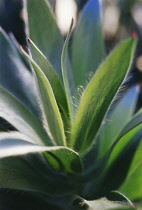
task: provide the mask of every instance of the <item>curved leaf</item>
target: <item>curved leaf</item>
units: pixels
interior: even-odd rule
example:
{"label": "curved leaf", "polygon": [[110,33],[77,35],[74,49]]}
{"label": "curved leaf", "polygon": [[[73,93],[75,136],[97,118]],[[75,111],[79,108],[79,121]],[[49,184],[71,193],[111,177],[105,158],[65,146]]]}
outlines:
{"label": "curved leaf", "polygon": [[[63,44],[63,39],[58,29],[55,21],[50,9],[49,3],[45,0],[35,0],[33,5],[33,0],[28,0],[27,3],[28,14],[29,26],[30,37],[38,47],[44,54],[57,72],[60,77],[61,78],[62,78],[61,69],[61,61],[60,61]],[[36,56],[34,56],[34,51],[33,53],[33,59],[36,60]]]}
{"label": "curved leaf", "polygon": [[46,193],[51,196],[57,196],[59,197],[72,194],[73,190],[72,184],[68,177],[52,171],[51,170],[45,161],[42,156],[39,156],[31,154],[30,156],[11,157],[5,158],[0,159],[0,171],[1,169],[0,178],[0,188],[9,189],[13,189],[27,191],[33,192]]}
{"label": "curved leaf", "polygon": [[7,90],[25,105],[28,109],[33,115],[37,121],[38,121],[42,124],[43,113],[39,104],[40,102],[39,94],[37,88],[36,82],[34,77],[23,60],[22,59],[14,43],[5,33],[1,28],[0,31],[0,68],[1,66],[0,73],[0,86],[1,86]]}
{"label": "curved leaf", "polygon": [[56,101],[52,88],[47,78],[40,68],[34,61],[35,60],[31,59],[23,50],[23,52],[25,55],[31,62],[34,68],[37,78],[41,95],[44,109],[46,118],[49,128],[49,132],[51,132],[51,136],[54,138],[52,138],[57,145],[66,145],[65,134],[64,130],[63,123]]}
{"label": "curved leaf", "polygon": [[[99,69],[92,79],[88,85],[81,98],[76,117],[74,125],[72,131],[72,147],[76,150],[82,153],[86,151],[93,141],[99,129],[103,119],[114,97],[126,75],[128,69],[130,65],[132,57],[135,47],[136,42],[132,39],[128,39],[119,45],[110,55],[105,62]],[[119,66],[120,63],[124,65]],[[121,55],[125,54],[125,56]]]}
{"label": "curved leaf", "polygon": [[31,141],[35,142],[41,145],[49,145],[47,146],[53,145],[53,143],[48,136],[45,130],[41,126],[34,118],[29,111],[29,110],[24,107],[22,103],[21,103],[13,96],[5,90],[1,88],[0,89],[0,116],[7,120],[9,122],[22,133],[31,138]]}
{"label": "curved leaf", "polygon": [[65,128],[68,130],[70,126],[70,121],[68,113],[69,113],[68,107],[67,100],[66,96],[65,91],[61,82],[56,72],[52,66],[46,58],[33,42],[29,39],[29,42],[33,52],[35,56],[34,57],[35,61],[40,67],[49,81],[50,84],[54,93],[54,95],[56,99],[58,105],[64,122]]}
{"label": "curved leaf", "polygon": [[82,86],[86,86],[86,83],[90,73],[94,73],[97,69],[98,67],[101,63],[104,57],[104,44],[102,30],[100,12],[99,0],[88,0],[80,14],[78,22],[73,38],[71,49],[71,56],[73,73],[75,84],[76,90],[80,85]]}
{"label": "curved leaf", "polygon": [[63,171],[61,172],[71,173],[75,174],[81,172],[82,168],[82,167],[78,154],[72,150],[66,147],[53,146],[48,147],[36,145],[29,141],[28,138],[23,135],[12,133],[9,134],[5,133],[1,133],[0,136],[0,158],[6,158],[14,156],[19,156],[27,154],[38,153],[43,153],[46,160],[53,169],[57,171]]}

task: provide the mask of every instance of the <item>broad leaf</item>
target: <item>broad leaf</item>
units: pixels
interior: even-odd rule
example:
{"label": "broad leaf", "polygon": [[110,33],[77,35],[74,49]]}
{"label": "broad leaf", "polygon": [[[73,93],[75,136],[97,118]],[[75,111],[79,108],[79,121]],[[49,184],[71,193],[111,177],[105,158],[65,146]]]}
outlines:
{"label": "broad leaf", "polygon": [[43,116],[42,113],[41,108],[37,102],[38,100],[40,104],[40,100],[38,93],[39,95],[37,88],[35,79],[25,63],[21,57],[18,50],[13,42],[5,33],[1,28],[0,33],[0,68],[1,66],[0,75],[0,86],[1,86],[7,90],[25,105],[34,116],[41,124]]}
{"label": "broad leaf", "polygon": [[45,158],[50,165],[54,170],[67,172],[70,173],[76,173],[81,172],[82,168],[80,160],[78,154],[69,148],[56,146],[51,147],[39,146],[27,141],[27,136],[25,139],[25,136],[19,134],[17,135],[14,133],[6,134],[8,133],[2,133],[0,136],[0,158],[10,157],[13,156],[17,156],[32,153],[39,153],[43,152]]}
{"label": "broad leaf", "polygon": [[51,141],[43,127],[37,122],[29,111],[29,110],[25,108],[21,102],[19,101],[13,96],[5,90],[1,88],[0,89],[0,116],[7,120],[10,123],[18,130],[22,133],[30,137],[32,141],[41,145],[49,145],[47,146],[53,145],[53,142]]}
{"label": "broad leaf", "polygon": [[70,120],[68,114],[69,113],[68,108],[67,101],[65,93],[65,91],[61,82],[56,72],[52,66],[46,58],[33,42],[29,39],[29,41],[32,51],[34,54],[35,61],[40,67],[49,81],[50,84],[54,93],[54,95],[55,97],[60,110],[66,129],[67,131],[69,128],[69,122]]}
{"label": "broad leaf", "polygon": [[33,192],[46,193],[51,196],[64,196],[68,194],[71,194],[73,190],[72,188],[72,184],[70,181],[67,176],[56,173],[52,171],[51,170],[43,157],[38,155],[37,155],[32,154],[27,156],[13,157],[4,158],[0,159],[0,171],[1,169],[0,178],[0,188],[9,189],[13,189],[27,191]]}
{"label": "broad leaf", "polygon": [[128,122],[132,116],[134,112],[138,96],[137,86],[133,86],[123,97],[114,108],[111,113],[107,115],[104,121],[104,123],[99,133],[100,154],[101,158],[107,151],[111,146],[118,136],[124,127]]}
{"label": "broad leaf", "polygon": [[49,129],[49,132],[51,132],[51,136],[53,137],[53,141],[58,145],[66,145],[65,135],[63,123],[56,101],[52,88],[47,78],[38,65],[24,52],[23,52],[28,58],[31,62],[34,68],[37,78],[41,95],[42,100],[46,118]]}
{"label": "broad leaf", "polygon": [[[28,0],[27,3],[28,15],[29,25],[29,29],[30,37],[39,48],[44,54],[55,69],[60,77],[61,78],[62,78],[61,69],[61,63],[60,61],[61,53],[63,45],[63,39],[58,29],[50,8],[49,3],[45,0],[35,0],[33,5],[33,0]],[[36,61],[36,56],[34,56],[34,51],[33,53],[33,57]]]}
{"label": "broad leaf", "polygon": [[104,56],[104,45],[102,31],[101,23],[100,10],[99,1],[97,0],[88,0],[88,1],[81,12],[78,22],[77,27],[74,34],[72,43],[71,52],[72,65],[73,73],[75,84],[76,90],[80,85],[82,86],[86,86],[87,79],[89,79],[90,74],[92,75],[97,69],[100,64],[101,63]]}
{"label": "broad leaf", "polygon": [[[135,41],[132,39],[128,39],[119,45],[110,55],[102,66],[98,70],[88,85],[81,98],[76,117],[74,125],[72,131],[72,147],[76,150],[82,153],[86,151],[93,141],[99,129],[103,119],[116,93],[121,84],[125,77],[128,69],[131,63],[132,56],[135,48]],[[125,56],[121,55],[125,54]],[[121,66],[118,64],[122,64]]]}

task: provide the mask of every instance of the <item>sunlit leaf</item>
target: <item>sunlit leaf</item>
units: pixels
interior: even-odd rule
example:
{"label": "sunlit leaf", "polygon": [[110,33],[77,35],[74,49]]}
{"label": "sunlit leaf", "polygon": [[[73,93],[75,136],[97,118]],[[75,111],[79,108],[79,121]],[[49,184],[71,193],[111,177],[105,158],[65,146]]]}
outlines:
{"label": "sunlit leaf", "polygon": [[65,135],[63,123],[56,101],[52,88],[47,78],[38,65],[23,51],[23,52],[28,58],[31,62],[34,68],[37,78],[41,95],[42,100],[47,122],[49,127],[49,132],[51,132],[51,136],[52,136],[57,145],[66,145]]}
{"label": "sunlit leaf", "polygon": [[64,124],[67,130],[69,129],[69,121],[70,121],[68,113],[69,113],[68,108],[67,101],[65,93],[65,91],[61,82],[56,72],[52,66],[46,58],[33,42],[30,39],[29,41],[30,45],[34,54],[35,61],[40,67],[49,81],[50,84],[54,93],[54,95],[56,99],[58,105],[64,122]]}
{"label": "sunlit leaf", "polygon": [[[97,72],[88,85],[81,98],[74,124],[72,131],[72,145],[74,149],[82,153],[86,151],[93,141],[99,129],[103,119],[118,89],[125,77],[128,69],[131,63],[132,57],[135,47],[135,41],[132,39],[128,39],[122,43],[112,52],[103,65],[99,68]],[[125,54],[125,56],[121,55]],[[121,66],[118,64],[122,64]]]}

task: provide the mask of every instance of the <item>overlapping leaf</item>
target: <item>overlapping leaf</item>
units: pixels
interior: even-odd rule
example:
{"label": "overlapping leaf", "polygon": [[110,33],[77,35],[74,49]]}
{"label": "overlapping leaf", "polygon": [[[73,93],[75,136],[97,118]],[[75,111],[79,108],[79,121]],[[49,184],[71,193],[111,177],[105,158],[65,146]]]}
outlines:
{"label": "overlapping leaf", "polygon": [[49,145],[47,146],[53,145],[53,143],[50,139],[43,127],[37,122],[29,111],[29,110],[25,108],[23,104],[21,103],[13,96],[5,90],[1,88],[0,89],[0,116],[7,120],[9,122],[22,133],[30,137],[32,142],[38,143],[41,145]]}
{"label": "overlapping leaf", "polygon": [[33,53],[34,53],[34,57],[35,61],[40,67],[49,81],[50,84],[54,93],[54,95],[60,110],[64,123],[66,129],[68,130],[70,126],[68,125],[70,124],[69,121],[70,121],[68,112],[69,113],[65,91],[61,82],[61,81],[58,76],[56,72],[52,66],[42,53],[37,47],[30,39],[29,41],[30,45]]}
{"label": "overlapping leaf", "polygon": [[1,69],[0,76],[0,86],[1,86],[7,90],[22,102],[40,123],[42,122],[43,115],[41,109],[39,105],[40,101],[36,84],[35,79],[25,63],[23,61],[17,49],[12,42],[8,36],[4,33],[2,29],[0,31],[0,65]]}
{"label": "overlapping leaf", "polygon": [[57,145],[66,145],[66,142],[64,128],[62,119],[56,101],[52,88],[47,78],[38,65],[23,51],[23,52],[28,58],[31,62],[34,68],[35,72],[37,76],[38,83],[40,91],[44,109],[46,118],[48,125],[49,129],[48,133],[52,132],[51,133],[51,137],[53,137],[54,143],[55,141]]}
{"label": "overlapping leaf", "polygon": [[[119,87],[124,79],[131,62],[132,56],[135,46],[135,41],[132,39],[128,39],[119,45],[111,54],[104,63],[99,69],[88,85],[81,98],[76,117],[74,125],[72,131],[72,145],[74,149],[82,153],[86,151],[93,141],[96,135],[104,117]],[[125,54],[125,56],[121,55]],[[121,66],[118,64],[122,64]]]}
{"label": "overlapping leaf", "polygon": [[39,146],[27,141],[28,138],[19,134],[18,135],[10,133],[12,134],[8,134],[2,133],[0,136],[0,157],[2,158],[14,156],[19,156],[25,154],[37,153],[44,152],[44,154],[45,158],[52,168],[53,168],[58,171],[62,171],[70,173],[74,173],[81,172],[82,168],[80,160],[78,154],[69,148],[56,146],[50,147]]}

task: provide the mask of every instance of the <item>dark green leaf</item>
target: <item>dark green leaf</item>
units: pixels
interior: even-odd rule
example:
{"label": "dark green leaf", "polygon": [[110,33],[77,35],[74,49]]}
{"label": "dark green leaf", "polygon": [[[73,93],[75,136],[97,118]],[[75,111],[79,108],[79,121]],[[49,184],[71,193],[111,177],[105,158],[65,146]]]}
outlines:
{"label": "dark green leaf", "polygon": [[4,158],[0,159],[0,188],[9,189],[15,189],[34,192],[45,193],[46,193],[51,196],[63,196],[72,194],[73,189],[72,188],[72,184],[68,178],[67,176],[56,173],[51,170],[45,160],[42,156],[32,154],[27,156],[13,157]]}
{"label": "dark green leaf", "polygon": [[[133,159],[139,147],[142,136],[142,131],[141,127],[138,128],[133,130],[129,132],[129,135],[127,134],[122,138],[119,141],[115,146],[110,155],[108,160],[108,156],[104,159],[105,163],[105,168],[102,164],[102,169],[98,175],[97,173],[97,178],[91,177],[93,178],[88,181],[86,179],[86,183],[84,184],[84,188],[82,191],[84,195],[85,196],[89,199],[95,199],[100,197],[105,196],[112,190],[116,190],[124,183],[131,165]],[[126,196],[128,196],[127,193]],[[91,191],[89,190],[92,189]],[[122,192],[125,194],[123,191]]]}
{"label": "dark green leaf", "polygon": [[0,73],[0,86],[1,86],[7,90],[25,105],[28,109],[34,116],[36,120],[38,120],[42,125],[42,121],[43,115],[41,109],[40,105],[39,107],[40,99],[38,93],[36,82],[34,77],[21,57],[18,50],[13,42],[1,29],[0,32],[0,68],[1,66]]}
{"label": "dark green leaf", "polygon": [[88,0],[88,1],[81,12],[73,38],[73,40],[71,50],[72,66],[75,85],[76,90],[80,85],[82,86],[86,86],[87,79],[95,72],[102,61],[102,60],[104,56],[104,45],[102,31],[99,1],[97,0]]}
{"label": "dark green leaf", "polygon": [[37,122],[29,111],[25,106],[13,96],[5,90],[1,88],[0,89],[0,116],[4,118],[22,133],[31,138],[31,141],[35,142],[41,145],[49,145],[47,146],[53,145],[53,142],[51,141],[43,127]]}
{"label": "dark green leaf", "polygon": [[[49,3],[45,0],[35,0],[33,4],[33,0],[28,0],[27,3],[28,14],[29,26],[30,37],[38,47],[44,54],[55,69],[60,77],[61,78],[62,78],[61,69],[61,63],[60,61],[62,48],[63,46],[63,39],[58,29],[52,13],[50,9]],[[35,61],[37,59],[36,58],[33,53],[33,57]]]}
{"label": "dark green leaf", "polygon": [[80,160],[78,154],[72,150],[66,147],[53,146],[48,147],[36,145],[29,141],[29,139],[23,135],[12,133],[9,134],[5,133],[1,133],[0,136],[0,158],[5,158],[13,156],[18,156],[26,154],[36,153],[40,153],[43,152],[45,158],[50,165],[54,170],[67,172],[68,173],[76,173],[81,172],[82,168]]}
{"label": "dark green leaf", "polygon": [[[128,69],[131,63],[132,57],[135,47],[136,42],[132,39],[128,39],[119,45],[111,54],[106,60],[102,66],[101,66],[88,85],[82,96],[78,109],[74,125],[72,131],[72,147],[76,150],[82,153],[86,151],[93,141],[99,129],[103,119],[114,97],[126,75]],[[125,56],[121,55],[125,54]]]}

